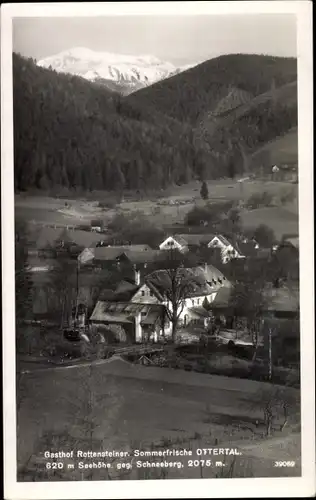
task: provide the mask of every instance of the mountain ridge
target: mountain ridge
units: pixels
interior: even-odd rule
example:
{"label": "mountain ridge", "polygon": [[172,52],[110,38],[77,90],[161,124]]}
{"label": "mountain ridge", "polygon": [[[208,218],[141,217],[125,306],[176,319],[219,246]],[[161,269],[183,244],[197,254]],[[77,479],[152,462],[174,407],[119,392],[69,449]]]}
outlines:
{"label": "mountain ridge", "polygon": [[58,72],[72,74],[93,82],[97,82],[102,83],[118,92],[127,95],[132,92],[179,73],[195,65],[191,64],[182,66],[176,66],[169,62],[161,60],[155,56],[146,54],[137,56],[118,54],[107,52],[98,52],[82,47],[75,47],[59,53],[39,60],[36,65],[45,68],[50,68]]}
{"label": "mountain ridge", "polygon": [[[220,62],[212,60],[126,97],[108,90],[103,86],[76,76],[39,67],[35,62],[14,54],[13,61],[15,176],[16,190],[61,188],[90,190],[101,189],[110,191],[160,189],[173,184],[184,184],[194,179],[215,179],[243,174],[247,169],[247,159],[267,143],[297,127],[297,94],[295,76],[295,61],[284,61],[280,68],[279,60],[263,56],[247,57],[226,56]],[[214,128],[203,137],[201,126],[215,112]],[[156,85],[165,91],[156,101]]]}
{"label": "mountain ridge", "polygon": [[232,87],[250,94],[254,97],[270,90],[272,86],[278,87],[297,80],[297,60],[293,58],[278,57],[254,54],[230,54],[217,57],[201,63],[179,74],[162,81],[156,82],[151,86],[137,91],[126,98],[140,106],[150,107],[152,111],[156,109],[182,122],[186,122],[195,125],[205,110],[213,112],[220,100],[226,97]]}

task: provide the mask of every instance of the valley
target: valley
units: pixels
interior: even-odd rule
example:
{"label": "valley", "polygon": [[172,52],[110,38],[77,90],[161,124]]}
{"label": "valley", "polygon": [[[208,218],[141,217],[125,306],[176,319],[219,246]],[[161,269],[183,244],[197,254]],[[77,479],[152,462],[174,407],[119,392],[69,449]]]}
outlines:
{"label": "valley", "polygon": [[[200,196],[200,182],[192,182],[181,186],[175,186],[165,191],[149,196],[144,195],[142,200],[138,200],[135,193],[126,193],[125,199],[116,203],[110,208],[100,208],[99,205],[112,199],[112,193],[97,191],[92,194],[60,197],[44,196],[40,194],[24,196],[16,195],[15,200],[15,211],[16,217],[30,223],[33,228],[48,225],[67,226],[90,225],[91,219],[101,218],[106,226],[118,212],[128,216],[135,214],[143,214],[150,224],[163,229],[172,225],[183,224],[186,214],[195,206],[201,206],[205,204]],[[264,224],[272,228],[279,240],[285,234],[298,234],[298,220],[297,187],[291,183],[257,180],[244,181],[243,183],[229,180],[208,182],[209,199],[211,203],[230,201],[240,205],[240,213],[244,227],[248,229]],[[250,210],[243,206],[242,202],[263,191],[271,194],[274,206]],[[288,192],[293,192],[294,200],[286,203],[281,201],[282,195]],[[68,207],[64,208],[67,202]]]}
{"label": "valley", "polygon": [[[297,76],[296,59],[246,54],[229,54],[189,67],[176,67],[151,56],[136,57],[90,51],[80,47],[36,62],[13,53],[14,111],[14,159],[16,254],[18,473],[21,480],[122,479],[118,472],[52,474],[43,467],[42,450],[66,447],[94,449],[154,449],[234,446],[242,451],[237,461],[207,470],[186,467],[168,473],[168,478],[299,476],[300,472],[300,411],[299,404],[300,364],[299,286],[298,211]],[[129,479],[163,478],[160,474],[133,469]],[[273,460],[292,460],[294,469],[274,469]],[[120,347],[135,349],[135,355],[117,354]],[[286,445],[283,450],[278,444],[281,438]]]}

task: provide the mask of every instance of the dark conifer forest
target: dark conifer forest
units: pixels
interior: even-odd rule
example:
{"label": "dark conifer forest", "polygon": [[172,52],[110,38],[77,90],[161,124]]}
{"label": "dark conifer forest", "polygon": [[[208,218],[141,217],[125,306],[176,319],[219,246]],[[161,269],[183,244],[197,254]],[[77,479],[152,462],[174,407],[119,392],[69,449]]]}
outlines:
{"label": "dark conifer forest", "polygon": [[[15,175],[15,191],[60,189],[103,190],[111,191],[161,189],[174,184],[182,184],[194,179],[204,180],[234,175],[244,169],[243,158],[277,136],[281,136],[297,125],[296,59],[238,55],[224,56],[204,63],[190,70],[124,97],[99,84],[89,82],[81,78],[38,67],[35,61],[13,54]],[[222,106],[225,112],[216,114],[216,110]]]}

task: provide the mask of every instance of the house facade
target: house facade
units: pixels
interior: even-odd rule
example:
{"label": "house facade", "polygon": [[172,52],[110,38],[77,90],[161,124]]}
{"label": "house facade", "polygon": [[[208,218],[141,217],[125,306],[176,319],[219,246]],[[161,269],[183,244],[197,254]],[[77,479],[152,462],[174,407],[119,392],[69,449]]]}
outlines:
{"label": "house facade", "polygon": [[228,263],[231,259],[240,258],[245,258],[245,256],[237,246],[233,244],[225,237],[221,235],[207,234],[180,234],[178,235],[169,236],[158,246],[162,250],[177,250],[184,253],[192,249],[197,248],[203,245],[207,246],[209,248],[219,249],[221,253],[221,259],[223,263]]}
{"label": "house facade", "polygon": [[162,250],[177,250],[183,253],[187,251],[188,251],[188,244],[186,240],[177,235],[173,236],[169,236],[159,245],[159,249]]}
{"label": "house facade", "polygon": [[[90,322],[95,326],[107,327],[112,324],[119,324],[129,331],[129,338],[136,342],[143,342],[147,337],[155,341],[161,336],[168,338],[172,333],[171,315],[172,309],[172,301],[168,292],[168,272],[164,270],[155,271],[145,277],[145,281],[141,284],[139,271],[135,268],[135,276],[133,282],[129,280],[123,280],[117,285],[115,290],[102,294],[90,318]],[[203,266],[195,268],[180,270],[184,272],[182,279],[195,284],[195,287],[189,287],[178,302],[178,327],[186,328],[191,324],[198,324],[205,329],[209,324],[210,316],[204,306],[210,304],[215,298],[220,288],[232,286],[222,273],[212,266]]]}
{"label": "house facade", "polygon": [[98,301],[90,318],[90,322],[93,327],[101,328],[104,332],[113,330],[113,326],[120,329],[122,335],[125,341],[140,343],[150,339],[157,343],[159,336],[164,336],[165,330],[169,327],[165,314],[164,306],[157,304],[143,304],[131,302],[120,302]]}
{"label": "house facade", "polygon": [[245,258],[245,255],[242,254],[240,250],[236,248],[236,246],[229,242],[225,237],[221,235],[217,235],[207,244],[208,248],[216,248],[220,249],[221,253],[221,258],[223,263],[226,263],[233,259],[240,258]]}

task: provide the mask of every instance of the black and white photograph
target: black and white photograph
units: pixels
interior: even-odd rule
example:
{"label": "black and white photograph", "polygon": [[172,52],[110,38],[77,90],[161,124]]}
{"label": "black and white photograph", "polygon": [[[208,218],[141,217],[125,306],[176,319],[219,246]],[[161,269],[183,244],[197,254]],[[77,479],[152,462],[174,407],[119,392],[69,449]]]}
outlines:
{"label": "black and white photograph", "polygon": [[[5,397],[4,406],[7,498],[178,498],[222,496],[224,491],[239,496],[301,496],[315,493],[313,348],[314,344],[312,104],[311,2],[137,2],[6,5],[2,13],[2,176]],[[260,486],[251,487],[254,477]]]}

